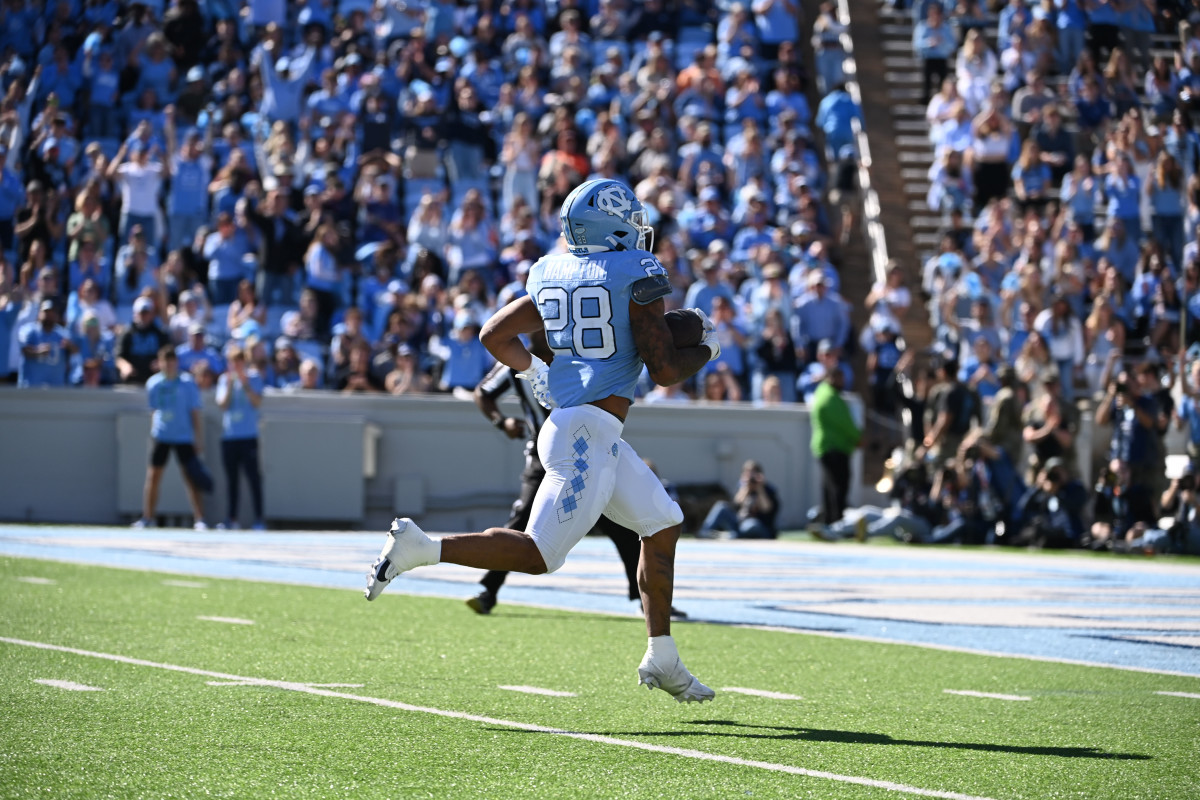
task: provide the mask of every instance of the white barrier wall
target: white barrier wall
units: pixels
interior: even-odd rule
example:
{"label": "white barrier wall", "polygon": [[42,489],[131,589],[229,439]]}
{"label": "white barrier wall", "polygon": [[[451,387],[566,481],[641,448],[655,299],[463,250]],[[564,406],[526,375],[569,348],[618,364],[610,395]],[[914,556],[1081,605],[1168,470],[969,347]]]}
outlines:
{"label": "white barrier wall", "polygon": [[[262,449],[267,517],[274,527],[385,528],[395,514],[410,515],[432,530],[475,530],[503,523],[518,489],[523,447],[488,425],[471,402],[448,397],[339,396],[326,393],[269,394],[263,402]],[[0,388],[0,520],[105,524],[126,522],[138,516],[148,451],[149,416],[143,390],[23,390]],[[630,415],[624,436],[641,455],[655,461],[662,475],[680,485],[718,483],[733,493],[744,459],[758,459],[781,494],[780,527],[802,528],[808,508],[820,503],[820,470],[809,450],[810,430],[807,410],[800,406],[761,408],[738,405],[655,406],[638,404]],[[218,484],[207,500],[206,515],[210,523],[225,518],[225,480],[220,461],[220,416],[211,394],[206,399],[204,457]],[[177,466],[168,467],[158,511],[164,515],[189,514]],[[242,486],[241,516],[245,522],[250,514],[248,487]]]}

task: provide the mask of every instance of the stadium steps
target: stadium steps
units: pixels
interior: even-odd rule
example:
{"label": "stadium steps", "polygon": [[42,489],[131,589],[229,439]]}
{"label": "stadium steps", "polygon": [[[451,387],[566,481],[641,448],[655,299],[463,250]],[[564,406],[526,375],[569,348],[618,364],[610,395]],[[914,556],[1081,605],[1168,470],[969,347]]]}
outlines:
{"label": "stadium steps", "polygon": [[[925,134],[907,125],[902,129],[896,128],[899,119],[924,118],[924,107],[921,103],[921,75],[919,61],[914,57],[911,44],[912,31],[907,11],[897,12],[884,5],[874,14],[871,6],[855,4],[850,23],[850,33],[855,44],[866,129],[874,161],[870,177],[880,199],[882,224],[887,231],[889,256],[900,264],[905,271],[911,289],[919,286],[921,264],[914,243],[913,213],[908,208],[911,181],[902,172],[906,167],[926,171],[933,156]],[[932,339],[927,317],[917,303],[902,322],[903,335],[910,346],[921,348],[928,346]],[[923,151],[916,140],[924,140]]]}
{"label": "stadium steps", "polygon": [[[870,5],[852,16],[851,33],[854,42],[869,43],[859,48],[859,69],[868,134],[875,161],[872,177],[880,197],[882,222],[889,233],[889,255],[902,265],[915,295],[920,281],[920,239],[936,233],[938,220],[930,214],[923,201],[929,187],[927,173],[933,158],[933,149],[929,141],[921,86],[922,80],[920,61],[913,53],[911,16],[908,10],[899,11],[883,3],[875,5],[876,14],[870,13]],[[902,324],[903,336],[910,347],[926,348],[933,341],[927,314],[921,303],[915,302]]]}

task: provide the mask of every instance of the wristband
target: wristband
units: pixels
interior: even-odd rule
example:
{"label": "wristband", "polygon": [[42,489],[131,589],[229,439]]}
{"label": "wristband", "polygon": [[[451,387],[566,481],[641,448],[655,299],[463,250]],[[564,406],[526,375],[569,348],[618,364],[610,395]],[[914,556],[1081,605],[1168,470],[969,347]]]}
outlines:
{"label": "wristband", "polygon": [[507,418],[501,415],[500,417],[492,419],[492,423],[494,427],[500,430],[504,429]]}

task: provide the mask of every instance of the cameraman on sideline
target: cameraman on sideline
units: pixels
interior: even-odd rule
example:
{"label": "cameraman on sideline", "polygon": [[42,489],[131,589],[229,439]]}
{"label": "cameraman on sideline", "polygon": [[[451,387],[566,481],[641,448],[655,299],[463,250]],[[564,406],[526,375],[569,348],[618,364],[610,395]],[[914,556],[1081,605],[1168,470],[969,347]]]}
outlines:
{"label": "cameraman on sideline", "polygon": [[1017,523],[1012,540],[1003,542],[1010,545],[1044,548],[1073,548],[1081,546],[1084,530],[1083,512],[1088,499],[1085,487],[1070,475],[1063,458],[1053,457],[1048,459],[1038,472],[1035,484],[1029,488],[1017,503],[1015,517]]}
{"label": "cameraman on sideline", "polygon": [[729,532],[729,538],[754,539],[774,539],[777,535],[776,518],[779,506],[778,493],[774,486],[766,481],[761,465],[757,461],[749,460],[744,463],[738,489],[731,502],[720,500],[714,504],[697,534],[697,538],[717,538],[718,532]]}

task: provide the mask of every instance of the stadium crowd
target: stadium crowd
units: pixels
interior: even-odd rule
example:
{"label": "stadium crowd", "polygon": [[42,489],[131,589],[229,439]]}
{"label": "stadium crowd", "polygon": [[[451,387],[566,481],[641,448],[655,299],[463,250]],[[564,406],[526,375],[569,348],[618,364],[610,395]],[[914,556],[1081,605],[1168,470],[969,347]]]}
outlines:
{"label": "stadium crowd", "polygon": [[[0,378],[23,386],[141,384],[156,372],[159,347],[175,343],[182,368],[208,389],[225,370],[224,347],[243,346],[269,388],[396,393],[471,390],[491,366],[477,330],[497,307],[521,295],[530,263],[561,245],[557,213],[565,194],[587,177],[616,176],[627,180],[654,215],[655,251],[677,286],[668,306],[697,306],[710,313],[721,330],[723,357],[694,385],[649,392],[648,400],[702,397],[729,399],[796,398],[798,381],[825,339],[837,356],[852,338],[830,251],[848,231],[830,207],[827,159],[852,161],[851,126],[862,114],[841,85],[841,60],[820,60],[815,82],[801,64],[799,6],[792,0],[717,3],[655,0],[513,0],[472,3],[388,0],[102,2],[98,0],[0,3],[0,77],[4,90],[0,132]],[[837,23],[821,36],[828,51],[840,46]]]}
{"label": "stadium crowd", "polygon": [[[1200,97],[1200,13],[1194,4],[1143,0],[1014,0],[987,9],[972,0],[921,0],[911,5],[914,54],[921,64],[929,134],[937,155],[929,173],[928,207],[943,220],[940,246],[923,265],[921,283],[934,333],[933,357],[906,352],[876,393],[876,408],[909,411],[909,447],[893,460],[892,491],[900,513],[864,508],[834,533],[895,534],[925,542],[992,542],[1198,552],[1194,465],[1173,481],[1167,478],[1167,434],[1172,423],[1187,429],[1188,457],[1200,456],[1199,371],[1186,365],[1200,356],[1200,257],[1196,242],[1200,217],[1200,141],[1192,122]],[[1082,416],[1090,415],[1092,454],[1077,447]],[[1169,33],[1175,46],[1169,52],[1152,47],[1155,33]]]}

